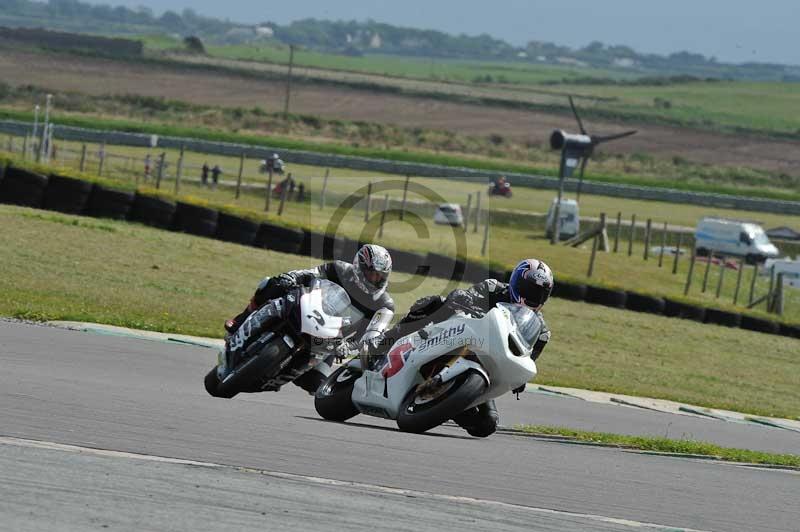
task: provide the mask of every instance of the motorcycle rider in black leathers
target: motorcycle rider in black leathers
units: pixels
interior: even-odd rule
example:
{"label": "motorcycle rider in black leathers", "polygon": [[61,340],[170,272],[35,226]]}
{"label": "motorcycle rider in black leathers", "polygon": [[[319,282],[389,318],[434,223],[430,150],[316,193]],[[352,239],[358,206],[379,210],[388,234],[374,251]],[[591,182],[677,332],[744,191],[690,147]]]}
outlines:
{"label": "motorcycle rider in black leathers", "polygon": [[[554,282],[551,270],[544,262],[536,259],[527,259],[520,262],[513,271],[509,283],[503,283],[493,279],[487,279],[467,289],[459,289],[452,291],[445,299],[438,295],[421,298],[413,304],[408,314],[392,328],[386,331],[382,337],[368,342],[368,356],[379,356],[398,339],[414,332],[432,323],[436,323],[446,320],[458,311],[465,311],[481,316],[495,307],[497,303],[513,303],[525,305],[535,311],[542,321],[543,329],[533,347],[531,356],[535,361],[540,355],[551,336],[541,313],[541,308],[550,296]],[[500,418],[493,399],[455,416],[454,421],[471,435],[478,437],[485,437],[495,433]],[[518,388],[515,392],[523,391],[525,386]]]}
{"label": "motorcycle rider in black leathers", "polygon": [[[298,286],[310,286],[316,279],[325,279],[340,285],[347,291],[353,305],[364,314],[364,318],[350,335],[348,344],[349,348],[356,348],[362,343],[383,334],[393,318],[395,308],[393,299],[386,290],[392,267],[391,257],[386,249],[377,245],[367,244],[359,249],[352,263],[336,260],[310,269],[296,270],[265,278],[259,284],[247,308],[237,316],[225,323],[226,334],[226,349],[245,349],[251,331],[259,329],[259,323],[252,323],[250,327],[240,327],[250,315],[263,308],[255,317],[261,322],[277,317],[266,311],[276,312],[272,306],[263,306],[267,302],[285,295]],[[293,381],[312,395],[331,372],[331,365],[336,355],[332,353],[329,357]]]}

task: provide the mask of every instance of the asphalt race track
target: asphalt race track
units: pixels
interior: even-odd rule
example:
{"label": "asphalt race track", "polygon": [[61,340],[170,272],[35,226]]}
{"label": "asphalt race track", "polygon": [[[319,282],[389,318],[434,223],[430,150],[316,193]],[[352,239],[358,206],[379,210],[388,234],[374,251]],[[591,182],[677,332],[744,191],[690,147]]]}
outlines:
{"label": "asphalt race track", "polygon": [[[201,381],[216,357],[211,350],[194,346],[98,335],[0,320],[0,530],[350,530],[634,530],[800,530],[800,472],[736,465],[706,460],[661,456],[499,433],[486,440],[472,439],[455,427],[443,427],[423,436],[397,432],[392,422],[361,416],[346,425],[319,420],[310,398],[292,385],[277,394],[245,395],[229,401],[207,397]],[[519,402],[510,397],[499,405],[505,426],[523,422],[560,425],[614,432],[685,435],[726,445],[800,453],[800,434],[782,430],[656,413],[528,393]]]}

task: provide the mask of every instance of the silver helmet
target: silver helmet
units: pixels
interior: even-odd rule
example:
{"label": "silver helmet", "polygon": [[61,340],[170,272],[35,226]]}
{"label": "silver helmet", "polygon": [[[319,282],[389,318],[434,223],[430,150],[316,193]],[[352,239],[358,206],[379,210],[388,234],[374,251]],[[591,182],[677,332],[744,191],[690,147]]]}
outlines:
{"label": "silver helmet", "polygon": [[373,299],[377,299],[386,289],[392,268],[392,261],[389,252],[384,248],[380,246],[372,244],[368,244],[361,247],[354,257],[353,264],[356,284],[361,290],[370,295]]}

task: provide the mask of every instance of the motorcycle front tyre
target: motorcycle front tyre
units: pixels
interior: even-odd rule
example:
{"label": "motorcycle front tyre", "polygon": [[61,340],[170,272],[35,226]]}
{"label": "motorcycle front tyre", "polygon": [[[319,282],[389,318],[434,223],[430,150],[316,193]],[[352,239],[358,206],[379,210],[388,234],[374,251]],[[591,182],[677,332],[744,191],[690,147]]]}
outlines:
{"label": "motorcycle front tyre", "polygon": [[361,376],[361,372],[345,365],[335,370],[319,387],[316,392],[314,404],[316,410],[321,417],[326,420],[342,422],[356,416],[359,412],[353,403],[351,398],[355,381]]}
{"label": "motorcycle front tyre", "polygon": [[440,396],[429,402],[421,404],[414,404],[417,397],[417,388],[411,391],[401,405],[397,420],[398,427],[402,432],[421,433],[438,426],[451,419],[465,410],[486,391],[487,385],[483,377],[475,371],[469,371],[454,378],[454,385]]}

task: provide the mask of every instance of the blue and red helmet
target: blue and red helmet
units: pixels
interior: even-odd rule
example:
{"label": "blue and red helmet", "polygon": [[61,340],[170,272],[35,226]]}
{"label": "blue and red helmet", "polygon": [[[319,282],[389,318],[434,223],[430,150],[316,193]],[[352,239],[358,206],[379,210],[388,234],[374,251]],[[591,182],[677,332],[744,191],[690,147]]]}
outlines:
{"label": "blue and red helmet", "polygon": [[509,288],[512,302],[522,304],[537,310],[545,303],[551,294],[554,282],[551,269],[542,261],[535,259],[524,259],[516,266],[512,272],[509,284]]}

